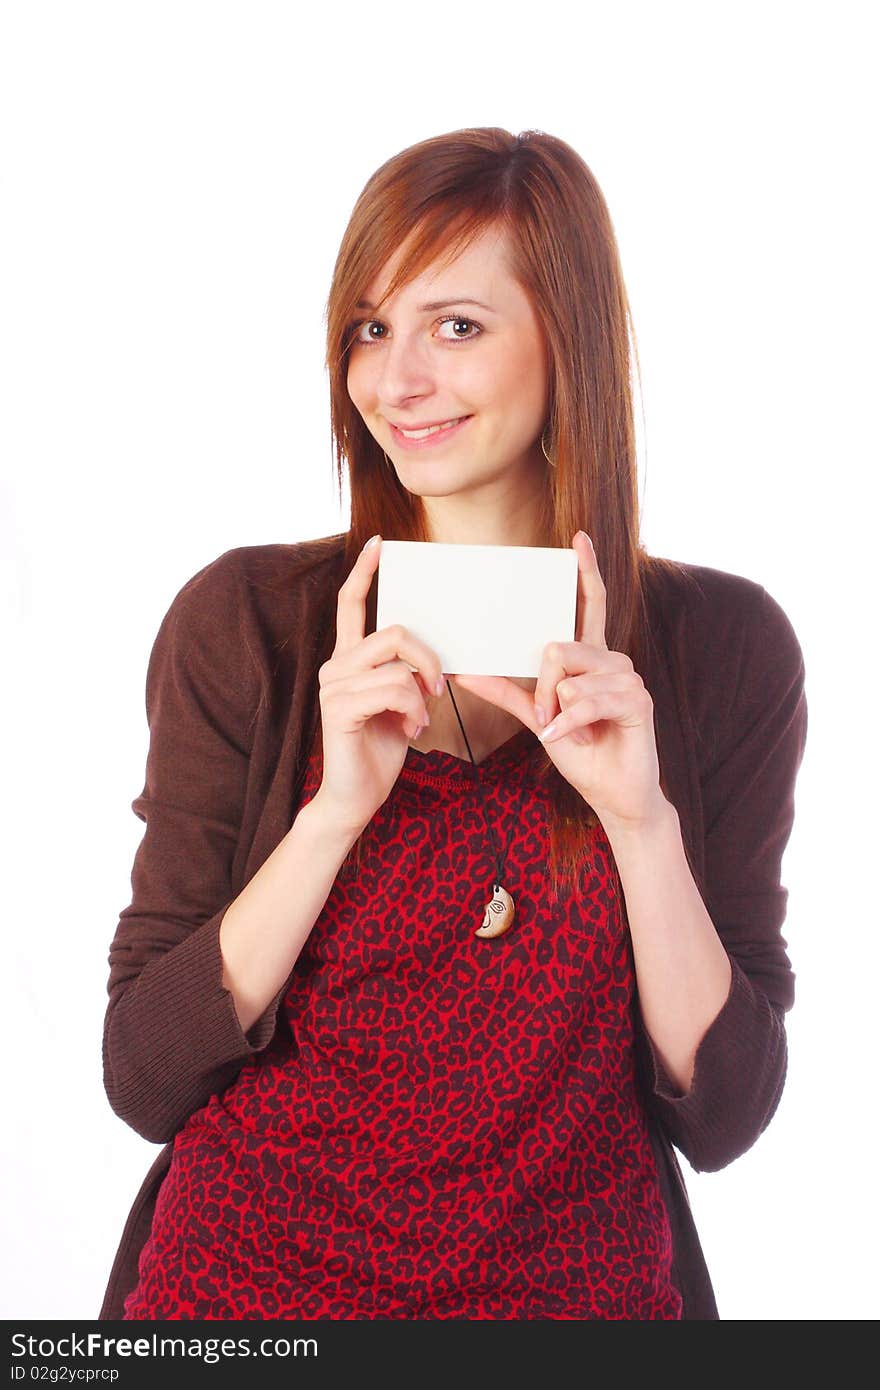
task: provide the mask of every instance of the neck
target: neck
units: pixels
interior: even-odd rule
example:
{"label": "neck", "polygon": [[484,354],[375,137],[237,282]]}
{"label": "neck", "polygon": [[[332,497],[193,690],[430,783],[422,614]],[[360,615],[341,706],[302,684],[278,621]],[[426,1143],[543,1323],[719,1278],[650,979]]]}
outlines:
{"label": "neck", "polygon": [[504,493],[488,490],[479,495],[462,493],[441,497],[425,497],[421,499],[429,540],[437,543],[524,546],[538,546],[546,544],[545,529],[548,523],[546,480],[543,474],[535,474],[529,488],[514,495],[511,489]]}

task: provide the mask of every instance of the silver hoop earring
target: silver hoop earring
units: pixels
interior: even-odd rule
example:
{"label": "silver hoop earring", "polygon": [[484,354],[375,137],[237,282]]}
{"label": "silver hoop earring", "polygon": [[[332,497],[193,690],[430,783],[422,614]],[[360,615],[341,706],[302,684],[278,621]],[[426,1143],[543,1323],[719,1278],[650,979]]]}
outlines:
{"label": "silver hoop earring", "polygon": [[544,434],[547,428],[546,425],[541,437],[541,446],[544,456],[551,468],[556,468],[557,464],[550,457],[547,451],[544,441]]}

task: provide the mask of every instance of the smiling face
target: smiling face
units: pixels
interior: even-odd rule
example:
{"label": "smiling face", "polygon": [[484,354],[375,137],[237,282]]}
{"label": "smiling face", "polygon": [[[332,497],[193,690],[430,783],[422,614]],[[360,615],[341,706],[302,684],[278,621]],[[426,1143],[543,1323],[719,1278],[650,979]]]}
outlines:
{"label": "smiling face", "polygon": [[[393,257],[366,290],[349,359],[347,383],[350,398],[393,466],[403,487],[422,498],[432,539],[463,543],[532,544],[538,500],[546,487],[547,464],[539,441],[547,420],[549,371],[544,336],[527,294],[509,271],[505,233],[490,227],[448,265],[435,262],[370,317],[398,263]],[[423,435],[426,427],[461,422]]]}

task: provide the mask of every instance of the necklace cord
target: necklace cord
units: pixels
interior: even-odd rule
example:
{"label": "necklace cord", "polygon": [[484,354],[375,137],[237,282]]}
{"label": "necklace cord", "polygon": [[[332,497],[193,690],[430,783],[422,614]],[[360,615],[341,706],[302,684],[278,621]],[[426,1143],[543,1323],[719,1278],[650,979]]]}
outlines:
{"label": "necklace cord", "polygon": [[503,870],[515,826],[515,819],[510,831],[503,856],[500,851],[491,823],[485,798],[484,790],[478,768],[475,762],[467,734],[453,692],[451,684],[447,677],[446,683],[457,719],[466,745],[473,770],[473,776],[481,798],[486,824],[491,837],[496,860],[496,877],[495,886],[500,888]]}

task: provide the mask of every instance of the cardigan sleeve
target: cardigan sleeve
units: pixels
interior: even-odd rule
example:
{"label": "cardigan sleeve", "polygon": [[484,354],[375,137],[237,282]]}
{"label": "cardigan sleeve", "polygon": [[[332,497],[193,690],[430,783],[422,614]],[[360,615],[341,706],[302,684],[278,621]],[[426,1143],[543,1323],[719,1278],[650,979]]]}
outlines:
{"label": "cardigan sleeve", "polygon": [[241,1029],[231,992],[223,987],[219,928],[234,897],[230,876],[247,788],[250,730],[260,694],[260,674],[251,658],[241,617],[241,579],[234,549],[208,565],[183,586],[163,618],[149,661],[145,691],[149,740],[144,788],[131,807],[147,827],[133,860],[131,903],[122,911],[109,953],[110,973],[102,1045],[104,1087],[112,1109],[148,1141],[167,1143],[191,1114],[232,1081],[246,1059],[263,1049],[272,1038],[281,991],[245,1035]]}
{"label": "cardigan sleeve", "polygon": [[730,959],[732,975],[728,997],[698,1046],[690,1089],[684,1095],[669,1075],[642,1021],[638,1035],[649,1086],[647,1105],[695,1171],[718,1171],[746,1151],[769,1124],[781,1097],[787,1070],[787,1044],[783,1015],[794,1003],[794,979],[782,930],[789,891],[781,884],[781,861],[793,827],[795,786],[806,743],[807,711],[803,654],[789,619],[775,600],[759,586],[758,609],[752,611],[738,639],[728,645],[721,669],[728,707],[726,719],[710,699],[703,745],[707,752],[701,775],[705,861],[703,900]]}

